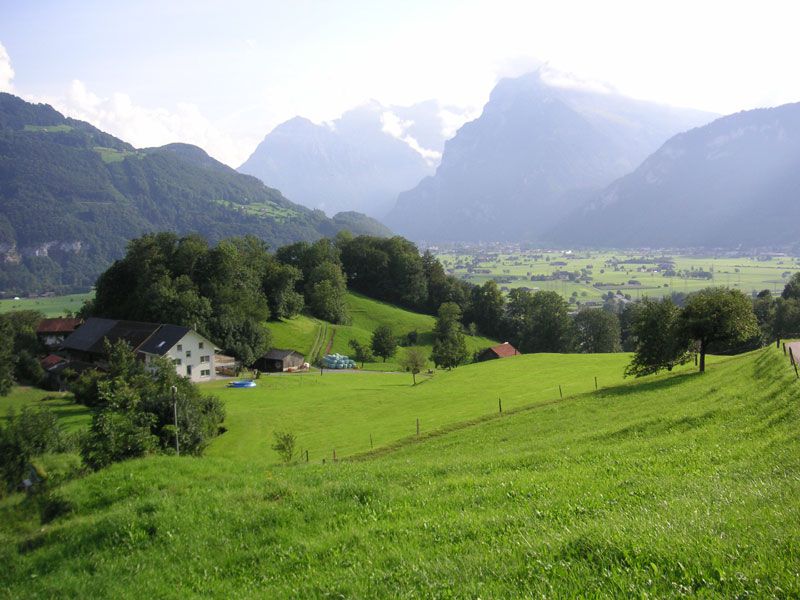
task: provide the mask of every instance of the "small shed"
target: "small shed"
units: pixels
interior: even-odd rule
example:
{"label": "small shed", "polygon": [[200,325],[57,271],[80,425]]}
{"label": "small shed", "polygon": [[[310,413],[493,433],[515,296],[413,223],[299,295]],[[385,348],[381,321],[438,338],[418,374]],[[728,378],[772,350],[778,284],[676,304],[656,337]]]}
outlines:
{"label": "small shed", "polygon": [[58,346],[83,323],[83,320],[78,318],[45,318],[39,322],[36,333],[39,340],[42,344],[49,348],[54,348]]}
{"label": "small shed", "polygon": [[267,372],[282,372],[291,369],[299,369],[303,367],[305,360],[303,355],[295,350],[287,349],[273,349],[268,352],[256,360],[252,366],[260,371]]}
{"label": "small shed", "polygon": [[509,357],[520,354],[516,348],[508,342],[503,343],[493,347],[487,348],[479,353],[476,358],[476,362],[483,362],[483,361]]}

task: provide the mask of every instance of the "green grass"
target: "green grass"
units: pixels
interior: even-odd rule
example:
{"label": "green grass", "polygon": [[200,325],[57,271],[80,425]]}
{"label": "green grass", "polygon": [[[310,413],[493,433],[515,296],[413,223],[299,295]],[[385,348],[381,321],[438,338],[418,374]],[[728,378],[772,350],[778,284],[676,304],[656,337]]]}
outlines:
{"label": "green grass", "polygon": [[[72,509],[49,524],[40,524],[32,504],[19,496],[0,502],[0,589],[6,597],[268,597],[273,598],[362,597],[794,597],[800,594],[800,504],[796,503],[800,490],[800,387],[781,352],[771,348],[712,365],[705,375],[684,373],[650,379],[551,402],[415,442],[407,439],[394,450],[349,462],[273,467],[266,456],[161,457],[127,462],[62,486],[58,492]],[[507,385],[524,385],[512,359],[478,366],[474,370],[506,368]],[[443,387],[434,398],[455,407],[460,403],[459,390]],[[392,379],[393,375],[360,374],[340,377]]]}
{"label": "green grass", "polygon": [[[309,362],[313,362],[314,355],[311,351],[318,347],[323,355],[330,345],[330,352],[352,355],[349,339],[356,339],[363,344],[370,344],[372,333],[379,325],[388,324],[399,339],[415,329],[418,334],[418,347],[422,349],[426,355],[431,355],[433,340],[434,317],[405,310],[392,305],[350,292],[345,299],[351,316],[351,322],[347,325],[328,325],[324,322],[307,316],[302,316],[279,322],[272,322],[268,324],[273,336],[273,345],[278,348],[294,349],[303,353]],[[381,359],[364,365],[366,370],[394,371],[403,370],[398,363],[406,349],[398,348],[397,355],[384,363]],[[476,351],[497,344],[494,340],[478,336],[467,336],[467,344],[470,356]]]}
{"label": "green grass", "polygon": [[14,386],[8,396],[0,396],[0,423],[5,423],[10,410],[18,414],[25,406],[36,409],[41,408],[53,411],[66,431],[76,431],[87,427],[91,420],[90,411],[86,406],[75,404],[70,394],[57,392],[51,392],[25,386]]}
{"label": "green grass", "polygon": [[29,125],[24,125],[24,131],[35,132],[57,133],[62,132],[68,132],[74,129],[70,126],[65,124],[58,125],[45,126]]}
{"label": "green grass", "polygon": [[566,396],[594,390],[594,376],[601,387],[621,383],[623,370],[631,357],[626,354],[566,355],[540,354],[514,357],[437,372],[433,377],[418,376],[419,383],[413,387],[411,375],[401,374],[314,372],[289,376],[261,376],[255,389],[230,389],[224,380],[203,385],[203,390],[220,396],[226,403],[228,433],[217,439],[209,450],[210,455],[273,462],[278,458],[271,449],[273,431],[293,431],[297,436],[299,445],[316,461],[331,457],[334,449],[340,457],[370,450],[370,435],[376,448],[416,434],[416,419],[420,420],[421,433],[427,433],[465,421],[494,415],[499,411],[498,398],[506,412],[560,398],[559,385]]}
{"label": "green grass", "polygon": [[[711,285],[732,287],[748,294],[766,289],[779,294],[791,274],[800,270],[800,258],[789,256],[764,257],[752,256],[733,257],[710,254],[683,255],[666,252],[673,260],[677,271],[706,271],[714,273],[712,280],[666,276],[656,271],[662,252],[656,250],[647,256],[653,260],[643,264],[619,264],[616,270],[607,266],[606,262],[613,258],[624,260],[642,257],[642,253],[624,250],[612,251],[591,250],[578,252],[534,251],[519,251],[511,253],[507,250],[500,252],[481,250],[471,254],[441,253],[436,256],[451,274],[476,284],[481,284],[491,279],[508,289],[523,287],[558,292],[567,299],[574,294],[579,302],[598,301],[609,291],[619,290],[635,299],[646,297],[661,297],[676,292],[690,293]],[[561,280],[545,281],[531,281],[531,275],[550,275],[556,270],[574,272],[589,269],[592,279],[590,283]],[[628,285],[629,280],[637,280],[641,285]],[[553,262],[562,262],[567,264],[556,266]],[[595,283],[603,284],[602,288],[594,287]]]}
{"label": "green grass", "polygon": [[43,298],[22,298],[18,300],[10,299],[0,300],[0,314],[13,311],[28,310],[35,310],[44,313],[46,317],[52,317],[61,316],[69,312],[76,313],[82,306],[85,301],[93,297],[93,293],[85,293]]}
{"label": "green grass", "polygon": [[99,154],[101,159],[105,163],[115,163],[124,161],[127,157],[140,155],[137,152],[131,151],[120,150],[112,148],[99,146],[96,146],[92,149]]}

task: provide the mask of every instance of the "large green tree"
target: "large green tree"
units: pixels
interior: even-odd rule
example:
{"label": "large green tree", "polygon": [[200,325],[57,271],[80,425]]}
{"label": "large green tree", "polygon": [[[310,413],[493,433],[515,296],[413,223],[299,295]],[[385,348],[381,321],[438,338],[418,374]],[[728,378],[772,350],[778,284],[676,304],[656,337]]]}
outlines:
{"label": "large green tree", "polygon": [[388,325],[381,325],[373,331],[371,342],[371,348],[374,354],[382,358],[384,362],[396,353],[398,342],[391,329]]}
{"label": "large green tree", "polygon": [[706,355],[711,344],[728,344],[744,342],[758,335],[759,331],[751,300],[738,290],[719,287],[707,288],[689,296],[678,320],[678,327],[686,336],[699,344],[700,361],[699,368],[700,372],[704,372]]}
{"label": "large green tree", "polygon": [[551,291],[537,291],[533,293],[526,290],[514,289],[508,295],[506,327],[508,335],[518,349],[524,353],[547,352],[567,352],[572,349],[574,340],[573,322],[569,314],[569,305],[558,293]]}
{"label": "large green tree", "polygon": [[461,324],[461,311],[458,305],[452,302],[446,302],[440,306],[437,319],[434,329],[434,341],[431,358],[436,366],[451,369],[465,362],[468,354],[466,343]]}
{"label": "large green tree", "polygon": [[660,300],[645,299],[632,305],[628,315],[630,322],[630,339],[635,353],[624,374],[638,377],[656,373],[664,369],[671,370],[674,366],[687,362],[690,358],[690,341],[678,327],[678,319],[681,311],[668,297]]}
{"label": "large green tree", "polygon": [[616,314],[602,309],[584,308],[577,313],[574,318],[575,342],[577,349],[584,353],[606,353],[617,352],[621,351],[620,334],[620,326],[619,319]]}

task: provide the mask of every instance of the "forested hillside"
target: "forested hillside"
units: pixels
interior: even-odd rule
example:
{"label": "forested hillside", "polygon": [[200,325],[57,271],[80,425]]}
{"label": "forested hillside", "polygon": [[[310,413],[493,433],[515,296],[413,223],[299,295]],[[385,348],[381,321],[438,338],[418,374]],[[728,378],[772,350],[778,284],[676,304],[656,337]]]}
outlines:
{"label": "forested hillside", "polygon": [[127,241],[147,231],[168,230],[183,234],[195,231],[213,242],[226,237],[249,234],[266,241],[272,248],[299,240],[314,240],[347,229],[355,233],[388,234],[388,230],[372,219],[351,212],[329,220],[323,213],[296,205],[254,177],[243,175],[211,158],[200,148],[183,144],[172,144],[158,148],[138,149],[83,122],[65,117],[47,105],[34,105],[8,94],[0,94],[0,292],[17,294],[35,291],[69,291],[89,287],[113,259],[122,256]]}

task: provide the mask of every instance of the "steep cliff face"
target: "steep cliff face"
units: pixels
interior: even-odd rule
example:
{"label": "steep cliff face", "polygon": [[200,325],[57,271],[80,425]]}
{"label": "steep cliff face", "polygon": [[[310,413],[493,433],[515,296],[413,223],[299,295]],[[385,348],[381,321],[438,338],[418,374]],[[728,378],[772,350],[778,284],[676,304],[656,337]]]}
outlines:
{"label": "steep cliff face", "polygon": [[499,82],[479,118],[463,126],[452,140],[446,143],[442,161],[435,175],[424,180],[415,188],[399,195],[396,207],[385,219],[396,231],[416,239],[437,240],[477,240],[536,239],[593,193],[633,168],[671,135],[712,118],[709,114],[675,109],[628,99],[615,94],[595,92],[556,85],[542,71]]}

